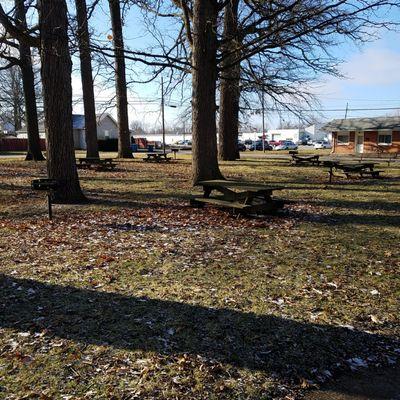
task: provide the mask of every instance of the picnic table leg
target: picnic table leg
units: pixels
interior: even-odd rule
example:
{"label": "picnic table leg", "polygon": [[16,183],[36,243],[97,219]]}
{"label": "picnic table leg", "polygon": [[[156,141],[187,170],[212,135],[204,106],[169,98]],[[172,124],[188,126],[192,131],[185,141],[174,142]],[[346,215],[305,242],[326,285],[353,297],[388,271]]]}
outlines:
{"label": "picnic table leg", "polygon": [[52,195],[50,192],[47,194],[48,204],[48,215],[50,220],[52,220]]}
{"label": "picnic table leg", "polygon": [[213,189],[209,187],[204,187],[204,193],[203,197],[205,198],[209,198],[211,193]]}

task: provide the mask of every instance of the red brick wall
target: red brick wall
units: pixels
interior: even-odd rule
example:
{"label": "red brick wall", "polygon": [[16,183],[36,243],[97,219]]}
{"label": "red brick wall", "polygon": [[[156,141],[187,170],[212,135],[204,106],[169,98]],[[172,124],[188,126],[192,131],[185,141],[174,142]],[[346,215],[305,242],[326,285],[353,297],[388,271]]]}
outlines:
{"label": "red brick wall", "polygon": [[400,153],[400,130],[398,131],[393,131],[392,138],[392,144],[390,147],[389,152],[396,153]]}
{"label": "red brick wall", "polygon": [[[378,131],[365,131],[364,134],[364,154],[375,154],[383,152],[386,153],[396,153],[400,152],[400,131],[393,131],[392,136],[392,144],[387,146],[383,145],[378,145]],[[340,154],[355,154],[355,132],[350,132],[348,145],[337,145],[337,132],[333,132],[333,153]]]}
{"label": "red brick wall", "polygon": [[371,153],[376,153],[378,150],[377,146],[378,140],[378,132],[376,131],[368,131],[364,133],[364,153],[368,154]]}
{"label": "red brick wall", "polygon": [[353,154],[354,152],[354,144],[355,132],[350,132],[349,137],[349,141],[348,145],[338,145],[337,140],[337,132],[333,132],[333,140],[334,144],[332,152],[338,154]]}

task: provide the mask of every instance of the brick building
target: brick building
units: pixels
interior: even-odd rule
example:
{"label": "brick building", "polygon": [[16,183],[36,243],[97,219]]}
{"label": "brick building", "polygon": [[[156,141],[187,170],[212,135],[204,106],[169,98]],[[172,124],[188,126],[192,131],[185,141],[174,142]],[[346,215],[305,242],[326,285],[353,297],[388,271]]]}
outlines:
{"label": "brick building", "polygon": [[341,119],[333,120],[322,128],[326,131],[332,132],[332,153],[341,154],[365,154],[388,153],[400,153],[400,117],[376,117],[374,118],[359,118]]}

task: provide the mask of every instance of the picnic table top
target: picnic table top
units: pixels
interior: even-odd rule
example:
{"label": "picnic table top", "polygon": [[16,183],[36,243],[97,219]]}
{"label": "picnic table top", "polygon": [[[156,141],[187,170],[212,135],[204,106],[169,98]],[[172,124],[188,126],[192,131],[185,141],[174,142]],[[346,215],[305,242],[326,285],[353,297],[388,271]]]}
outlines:
{"label": "picnic table top", "polygon": [[77,159],[81,162],[87,161],[90,162],[112,162],[113,160],[113,158],[106,158],[88,157],[81,157]]}
{"label": "picnic table top", "polygon": [[311,155],[307,154],[303,155],[296,154],[292,154],[293,159],[294,158],[303,159],[309,159],[318,158],[321,156],[317,155]]}
{"label": "picnic table top", "polygon": [[281,187],[272,187],[267,185],[254,182],[239,181],[219,180],[208,180],[204,181],[200,181],[197,185],[205,187],[212,187],[216,188],[220,187],[227,188],[241,189],[247,191],[270,191],[284,189]]}
{"label": "picnic table top", "polygon": [[170,151],[165,151],[165,154],[162,150],[160,151],[155,151],[149,152],[145,152],[145,154],[150,155],[167,155],[171,153]]}
{"label": "picnic table top", "polygon": [[372,162],[349,162],[343,163],[342,161],[338,160],[326,160],[322,162],[326,165],[333,165],[341,167],[368,167],[376,165],[378,163]]}

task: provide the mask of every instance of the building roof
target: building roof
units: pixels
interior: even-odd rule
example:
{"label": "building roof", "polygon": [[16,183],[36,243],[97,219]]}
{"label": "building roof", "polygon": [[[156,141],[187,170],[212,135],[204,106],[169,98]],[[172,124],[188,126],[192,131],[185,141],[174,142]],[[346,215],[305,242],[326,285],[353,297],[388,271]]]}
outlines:
{"label": "building roof", "polygon": [[339,119],[335,119],[323,126],[324,130],[332,132],[341,131],[355,131],[376,130],[389,129],[387,130],[400,129],[400,117],[376,117],[372,118],[361,118]]}
{"label": "building roof", "polygon": [[[78,114],[73,114],[72,117],[73,130],[84,130],[85,128],[85,119],[84,115]],[[106,113],[99,117],[97,117],[97,123],[98,123],[103,119],[107,117],[111,119],[115,124],[117,124],[115,120],[108,114]],[[44,122],[45,121],[40,121],[39,124],[39,132],[43,132],[45,131]],[[16,132],[19,133],[25,133],[27,132],[26,125]]]}

